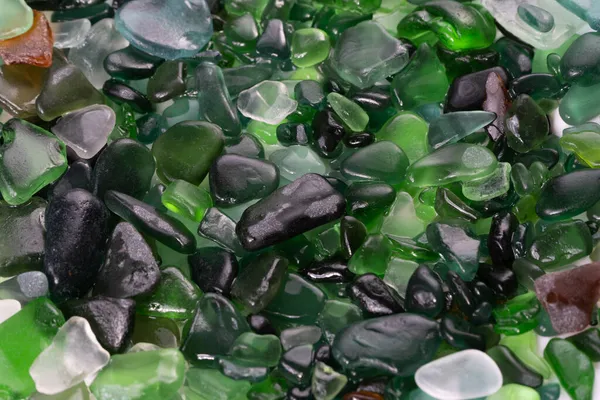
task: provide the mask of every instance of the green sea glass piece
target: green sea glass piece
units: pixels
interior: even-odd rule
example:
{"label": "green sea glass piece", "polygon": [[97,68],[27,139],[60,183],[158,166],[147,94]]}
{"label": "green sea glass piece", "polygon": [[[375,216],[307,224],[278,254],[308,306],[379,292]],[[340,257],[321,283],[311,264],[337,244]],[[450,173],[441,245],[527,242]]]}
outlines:
{"label": "green sea glass piece", "polygon": [[381,181],[393,185],[398,184],[403,181],[409,163],[408,158],[402,150],[392,142],[380,141],[360,149],[351,155],[342,162],[340,170],[343,176],[351,180],[368,180]]}
{"label": "green sea glass piece", "polygon": [[519,335],[505,336],[500,340],[500,344],[508,348],[526,365],[531,369],[542,375],[546,379],[550,378],[552,372],[550,367],[544,359],[537,354],[537,337],[533,331],[529,331]]}
{"label": "green sea glass piece", "polygon": [[317,362],[313,373],[311,385],[311,390],[317,400],[333,400],[337,394],[341,392],[348,380],[346,376],[338,373],[332,368],[323,362]]}
{"label": "green sea glass piece", "polygon": [[33,11],[24,0],[11,1],[5,0],[0,5],[2,8],[2,14],[0,17],[0,40],[7,40],[23,34],[31,28],[33,24]]}
{"label": "green sea glass piece", "polygon": [[264,335],[259,335],[252,332],[245,332],[238,337],[233,344],[230,353],[231,357],[237,361],[241,361],[250,365],[255,366],[273,367],[277,365],[281,356],[281,344],[278,337],[270,334]]}
{"label": "green sea glass piece", "polygon": [[471,281],[474,277],[477,271],[479,264],[480,241],[474,235],[469,228],[454,223],[434,222],[427,227],[427,239],[433,250],[439,252],[447,262],[450,269],[458,274],[464,281]]}
{"label": "green sea glass piece", "polygon": [[600,89],[600,82],[590,86],[584,86],[581,84],[574,84],[560,102],[559,109],[560,115],[564,121],[571,125],[580,125],[590,120],[600,114],[600,103],[597,99],[597,94]]}
{"label": "green sea glass piece", "polygon": [[519,5],[518,9],[517,9],[519,17],[526,23],[530,26],[538,31],[546,33],[552,30],[554,26],[554,19],[553,15],[544,9],[531,4],[524,3],[524,4]]}
{"label": "green sea glass piece", "polygon": [[64,317],[58,308],[46,297],[42,297],[29,303],[9,319],[0,324],[0,394],[6,394],[7,398],[26,398],[35,391],[34,382],[29,374],[29,368],[40,353],[50,345],[59,328],[64,322]]}
{"label": "green sea glass piece", "polygon": [[520,335],[534,329],[538,324],[536,317],[540,312],[542,308],[534,292],[528,292],[511,299],[506,303],[494,309],[493,314],[496,320],[496,325],[493,327],[495,332],[509,336]]}
{"label": "green sea glass piece", "polygon": [[3,126],[1,134],[4,142],[0,150],[0,191],[5,201],[12,205],[23,204],[42,188],[58,179],[67,170],[66,146],[52,134],[37,126],[19,119],[12,119]]}
{"label": "green sea glass piece", "polygon": [[500,162],[493,173],[486,177],[469,181],[462,184],[462,193],[467,199],[475,201],[486,201],[505,194],[510,190],[511,165],[510,163]]}
{"label": "green sea glass piece", "polygon": [[305,28],[294,31],[291,42],[291,61],[298,67],[303,68],[312,66],[322,62],[328,58],[331,47],[329,37],[326,32],[316,28]]}
{"label": "green sea glass piece", "polygon": [[167,209],[197,222],[201,222],[208,209],[212,206],[212,201],[209,191],[182,180],[176,180],[167,186],[161,197],[161,202]]}
{"label": "green sea glass piece", "polygon": [[350,128],[351,131],[356,132],[364,131],[369,121],[369,116],[359,105],[342,95],[334,92],[327,95],[327,101],[334,111],[340,118],[343,123]]}
{"label": "green sea glass piece", "polygon": [[455,143],[482,129],[491,123],[496,119],[496,115],[492,112],[480,111],[460,111],[444,114],[436,119],[430,124],[428,134],[428,142],[432,149],[437,149],[448,144]]}
{"label": "green sea glass piece", "polygon": [[498,391],[490,396],[487,397],[487,400],[540,400],[540,394],[534,389],[527,386],[512,383],[510,384],[506,384]]}
{"label": "green sea glass piece", "polygon": [[250,382],[243,380],[234,380],[224,375],[217,370],[209,369],[192,368],[186,372],[187,384],[192,395],[191,399],[208,400],[247,400],[246,394],[250,390],[251,386]]}
{"label": "green sea glass piece", "polygon": [[426,104],[440,102],[444,100],[449,84],[444,65],[440,61],[435,52],[428,44],[424,43],[419,46],[411,61],[402,71],[395,75],[392,84],[393,98],[398,108],[406,110],[412,110],[418,107]]}
{"label": "green sea glass piece", "polygon": [[497,164],[496,158],[492,152],[486,148],[477,145],[461,143],[445,146],[427,155],[410,165],[407,171],[407,180],[413,185],[418,187],[439,186],[458,181],[467,181],[488,176],[496,170]]}
{"label": "green sea glass piece", "polygon": [[568,133],[564,132],[563,137],[560,138],[560,143],[561,147],[574,153],[578,159],[592,168],[600,168],[600,130],[594,130],[594,128],[586,128],[587,124],[585,124],[580,127],[576,127]]}
{"label": "green sea glass piece", "polygon": [[101,370],[91,386],[91,391],[98,400],[110,400],[118,398],[158,400],[168,398],[172,398],[183,384],[185,371],[185,360],[179,349],[161,349],[150,351],[144,351],[111,356],[110,362],[107,367]]}
{"label": "green sea glass piece", "polygon": [[494,41],[496,34],[496,29],[493,18],[483,7],[451,1],[434,0],[426,3],[402,19],[398,25],[398,36],[409,39],[418,44],[425,42],[434,43],[437,39],[447,48],[454,51],[463,51],[473,49],[481,49],[489,47]]}
{"label": "green sea glass piece", "polygon": [[428,140],[428,124],[418,115],[412,112],[400,112],[385,123],[376,135],[377,139],[389,141],[394,143],[402,149],[408,157],[411,164],[429,153]]}
{"label": "green sea glass piece", "polygon": [[549,342],[544,351],[544,357],[546,358],[556,374],[561,385],[574,400],[581,400],[592,399],[592,395],[594,380],[594,366],[588,357],[571,343],[563,339],[555,338]]}
{"label": "green sea glass piece", "polygon": [[384,217],[381,229],[381,233],[398,237],[413,238],[424,232],[426,225],[417,215],[413,198],[407,192],[397,192],[395,200],[386,216]]}

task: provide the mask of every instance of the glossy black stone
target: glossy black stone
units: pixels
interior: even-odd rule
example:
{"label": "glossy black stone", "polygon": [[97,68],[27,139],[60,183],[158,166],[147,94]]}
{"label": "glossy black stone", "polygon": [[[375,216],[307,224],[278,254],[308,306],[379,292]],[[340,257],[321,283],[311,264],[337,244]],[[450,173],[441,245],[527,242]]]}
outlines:
{"label": "glossy black stone", "polygon": [[280,360],[278,368],[287,381],[293,384],[303,386],[307,385],[311,377],[311,373],[314,357],[314,350],[312,345],[302,345],[290,349],[283,354]]}
{"label": "glossy black stone", "polygon": [[310,386],[305,388],[301,387],[294,387],[290,388],[286,394],[285,400],[313,400],[314,398],[313,394],[312,393],[311,387]]}
{"label": "glossy black stone", "polygon": [[228,296],[233,282],[238,273],[238,263],[234,254],[226,250],[219,247],[204,247],[199,249],[192,255],[188,256],[188,262],[192,279],[204,293],[211,292],[219,293]]}
{"label": "glossy black stone", "polygon": [[453,271],[449,271],[446,278],[446,282],[452,295],[453,299],[464,314],[468,316],[474,311],[477,305],[473,294],[466,283],[460,278],[460,276]]}
{"label": "glossy black stone", "polygon": [[509,348],[499,345],[488,350],[487,353],[496,363],[502,372],[503,378],[503,384],[509,384],[513,383],[536,388],[542,385],[543,381],[543,377],[538,373],[527,367]]}
{"label": "glossy black stone", "polygon": [[335,158],[342,150],[341,142],[346,133],[345,128],[333,111],[327,109],[318,112],[313,119],[312,124],[312,129],[313,133],[311,143],[312,147],[320,155],[326,158]]}
{"label": "glossy black stone", "polygon": [[530,222],[526,222],[528,223],[521,224],[516,228],[514,234],[513,233],[512,245],[515,258],[523,258],[526,254],[530,244],[533,240],[534,230],[533,224]]}
{"label": "glossy black stone", "polygon": [[483,302],[478,305],[469,318],[470,322],[476,325],[479,325],[491,323],[493,321],[492,314],[494,306],[490,303],[486,302]]}
{"label": "glossy black stone", "polygon": [[325,177],[326,179],[334,189],[341,193],[345,193],[346,190],[348,186],[347,187],[346,183],[339,179],[334,177]]}
{"label": "glossy black stone", "polygon": [[486,347],[485,337],[477,332],[473,332],[473,327],[468,322],[457,317],[451,314],[445,314],[440,321],[441,335],[451,346],[461,350],[470,349],[475,349],[485,351]]}
{"label": "glossy black stone", "polygon": [[479,303],[487,302],[493,305],[496,301],[496,296],[493,290],[489,287],[482,281],[477,279],[472,280],[468,286],[475,299],[475,302],[481,304]]}
{"label": "glossy black stone", "polygon": [[369,116],[369,122],[367,126],[369,132],[376,132],[392,117],[397,113],[397,111],[393,104],[390,91],[385,88],[372,87],[372,88],[366,90],[354,92],[349,98],[359,105]]}
{"label": "glossy black stone", "polygon": [[343,215],[345,208],[345,201],[343,196],[338,192],[322,177],[316,174],[307,174],[291,183],[280,188],[245,210],[236,227],[237,235],[245,250],[256,250],[285,241],[290,238],[337,219]]}
{"label": "glossy black stone", "polygon": [[226,206],[230,206],[243,203],[255,199],[260,199],[270,194],[278,187],[279,181],[279,170],[277,166],[269,161],[231,154],[221,156],[214,161],[209,172],[209,178],[210,190],[212,197],[217,205]]}
{"label": "glossy black stone", "polygon": [[190,254],[194,252],[196,248],[196,240],[194,236],[181,221],[143,202],[123,193],[110,190],[106,193],[104,198],[106,206],[114,213],[130,223],[143,234],[147,235],[155,239],[178,252],[186,254]]}
{"label": "glossy black stone", "polygon": [[381,279],[375,275],[369,273],[358,277],[348,288],[348,292],[351,299],[366,313],[371,316],[384,316],[399,313],[404,311],[399,298],[387,284]]}
{"label": "glossy black stone", "polygon": [[513,79],[518,78],[524,75],[530,74],[532,70],[533,51],[529,47],[507,37],[502,37],[492,46],[498,51],[499,57],[499,65],[505,68],[509,74]]}
{"label": "glossy black stone", "polygon": [[235,233],[236,223],[216,207],[211,207],[206,212],[198,228],[198,234],[205,237],[230,250],[238,255],[242,255],[245,251],[242,246]]}
{"label": "glossy black stone", "polygon": [[94,167],[92,179],[92,186],[94,194],[100,198],[104,198],[104,196],[108,190],[114,190],[134,197],[140,199],[145,195],[150,188],[152,177],[155,171],[155,161],[150,150],[139,142],[128,138],[124,138],[111,142],[101,153]]}
{"label": "glossy black stone", "polygon": [[268,318],[261,314],[249,314],[246,319],[252,331],[258,334],[262,335],[271,334],[276,335],[277,333],[275,329],[272,325]]}
{"label": "glossy black stone", "polygon": [[490,73],[497,73],[502,79],[506,87],[508,83],[508,76],[505,70],[501,67],[495,67],[489,69],[462,76],[453,81],[448,91],[444,112],[477,110],[481,110],[486,98],[486,82]]}
{"label": "glossy black stone", "polygon": [[119,299],[101,296],[87,299],[72,300],[64,304],[61,308],[65,315],[66,320],[72,316],[78,316],[86,319],[99,342],[106,350],[112,353],[118,353],[124,351],[127,345],[133,331],[135,312],[135,301],[131,299]]}
{"label": "glossy black stone", "polygon": [[345,193],[347,204],[347,209],[348,213],[360,219],[371,219],[373,216],[383,214],[393,203],[396,197],[396,193],[393,187],[387,184],[383,183],[357,182],[350,185]]}
{"label": "glossy black stone", "polygon": [[187,67],[186,62],[174,60],[176,61],[167,61],[159,66],[153,76],[149,79],[147,87],[147,95],[150,102],[157,103],[164,102],[184,93],[186,89]]}
{"label": "glossy black stone", "polygon": [[277,138],[280,144],[284,146],[299,145],[307,145],[312,134],[310,126],[306,124],[302,123],[284,123],[277,126],[276,132]]}
{"label": "glossy black stone", "polygon": [[45,244],[44,272],[48,277],[50,292],[53,298],[58,300],[81,297],[87,293],[93,284],[103,260],[107,240],[110,232],[108,224],[110,214],[102,202],[89,192],[82,189],[73,189],[52,198],[46,209],[45,218],[46,235]]}
{"label": "glossy black stone", "polygon": [[434,318],[444,309],[444,303],[445,299],[441,280],[438,275],[427,266],[422,265],[417,268],[410,278],[407,285],[405,301],[404,305],[407,311],[410,312]]}
{"label": "glossy black stone", "polygon": [[236,138],[226,138],[226,144],[224,148],[224,154],[235,154],[243,156],[248,157],[263,159],[264,157],[264,147],[257,138],[250,134],[243,134]]}
{"label": "glossy black stone", "polygon": [[489,287],[498,297],[505,298],[510,298],[514,296],[518,288],[518,282],[515,273],[510,269],[501,265],[497,265],[493,266],[488,264],[480,264],[479,268],[477,272],[477,277]]}
{"label": "glossy black stone", "polygon": [[312,80],[303,80],[296,85],[294,89],[295,97],[299,104],[300,105],[306,105],[315,108],[321,108],[325,102],[325,94],[321,85],[319,82]]}
{"label": "glossy black stone", "polygon": [[491,68],[498,65],[499,57],[498,52],[491,48],[458,52],[451,51],[439,42],[437,43],[436,48],[437,55],[440,60],[445,66],[448,77],[452,79],[464,75]]}
{"label": "glossy black stone", "polygon": [[52,185],[48,193],[49,200],[53,197],[63,194],[72,189],[76,189],[77,188],[86,190],[92,192],[92,187],[91,183],[92,177],[92,167],[89,161],[85,160],[77,160],[70,164],[67,171],[56,183]]}
{"label": "glossy black stone", "polygon": [[115,227],[110,240],[104,263],[99,272],[93,292],[96,295],[103,295],[116,298],[127,298],[150,293],[156,288],[160,279],[160,270],[150,247],[138,231],[130,223],[122,222]]}
{"label": "glossy black stone", "polygon": [[353,148],[359,148],[367,146],[375,141],[375,135],[367,132],[359,133],[344,137],[344,142],[348,147]]}
{"label": "glossy black stone", "polygon": [[276,248],[289,259],[291,264],[297,265],[300,269],[308,267],[314,261],[317,251],[315,245],[308,240],[305,235],[298,235],[277,245]]}
{"label": "glossy black stone", "polygon": [[65,10],[88,7],[94,5],[104,3],[100,0],[62,0],[59,7],[60,9]]}
{"label": "glossy black stone", "polygon": [[301,270],[301,274],[305,276],[310,280],[314,282],[335,282],[333,283],[349,282],[353,280],[355,276],[348,268],[347,263],[345,260],[338,258],[332,258],[320,261],[316,261],[308,268]]}
{"label": "glossy black stone", "polygon": [[342,254],[346,259],[350,259],[354,253],[364,242],[367,236],[367,228],[361,221],[351,216],[344,216],[340,223],[340,233]]}
{"label": "glossy black stone", "polygon": [[325,343],[324,343],[317,348],[315,352],[315,359],[316,361],[320,361],[326,364],[330,364],[333,359],[332,358],[331,350],[331,346]]}
{"label": "glossy black stone", "polygon": [[139,113],[146,113],[152,111],[152,104],[145,95],[122,82],[115,79],[110,79],[105,82],[103,86],[102,91],[105,95],[114,101],[119,104],[128,104],[135,111]]}
{"label": "glossy black stone", "polygon": [[511,81],[509,88],[509,92],[512,98],[515,98],[522,94],[527,94],[536,100],[545,99],[559,99],[566,93],[566,89],[554,75],[543,73],[525,75]]}
{"label": "glossy black stone", "polygon": [[501,212],[493,216],[487,241],[487,244],[490,256],[494,265],[511,268],[515,258],[512,246],[512,237],[519,224],[517,217],[511,212]]}
{"label": "glossy black stone", "polygon": [[160,58],[152,56],[141,51],[132,46],[127,47],[116,51],[108,55],[104,60],[104,68],[109,75],[113,77],[125,80],[136,80],[150,78],[155,72],[158,67],[164,60]]}
{"label": "glossy black stone", "polygon": [[284,25],[282,21],[278,19],[270,19],[268,22],[256,45],[256,49],[258,53],[266,56],[284,59],[288,58],[290,55],[290,51],[285,34]]}

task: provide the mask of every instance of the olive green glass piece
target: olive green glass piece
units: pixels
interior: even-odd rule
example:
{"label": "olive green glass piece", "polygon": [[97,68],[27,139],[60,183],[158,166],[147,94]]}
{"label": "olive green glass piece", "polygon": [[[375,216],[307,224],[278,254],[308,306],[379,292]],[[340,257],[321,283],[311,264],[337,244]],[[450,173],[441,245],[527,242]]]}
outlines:
{"label": "olive green glass piece", "polygon": [[545,113],[539,105],[529,96],[524,94],[517,97],[510,108],[506,113],[505,120],[507,140],[508,146],[520,153],[525,153],[541,145],[546,139],[550,128],[548,120]]}
{"label": "olive green glass piece", "polygon": [[1,133],[4,144],[0,147],[0,192],[5,201],[12,205],[18,205],[26,202],[39,190],[58,179],[67,170],[66,145],[49,132],[35,125],[20,119],[12,119],[3,125]]}
{"label": "olive green glass piece", "polygon": [[402,19],[398,25],[398,36],[409,39],[418,44],[425,42],[434,43],[437,39],[447,48],[454,51],[461,51],[473,49],[481,49],[489,47],[493,42],[496,36],[496,28],[494,20],[487,10],[482,7],[455,1],[435,0],[426,3]]}
{"label": "olive green glass piece", "polygon": [[552,372],[548,363],[537,353],[537,337],[533,330],[519,335],[505,336],[500,340],[500,344],[508,348],[527,366],[541,375],[546,379],[550,378]]}
{"label": "olive green glass piece", "polygon": [[494,309],[493,314],[497,322],[494,328],[495,332],[509,336],[519,335],[532,330],[539,324],[536,317],[540,312],[542,308],[534,292],[528,292],[512,299],[503,305],[499,306]]}
{"label": "olive green glass piece", "polygon": [[528,259],[546,271],[551,271],[573,262],[590,254],[593,249],[592,237],[589,229],[583,221],[579,220],[569,220],[571,221],[558,222],[549,226],[535,237],[528,251],[527,256]]}
{"label": "olive green glass piece", "polygon": [[209,191],[182,180],[176,180],[167,186],[161,197],[161,202],[167,209],[197,222],[201,222],[206,212],[212,205],[212,201]]}
{"label": "olive green glass piece", "polygon": [[327,101],[334,111],[340,118],[343,123],[350,128],[351,131],[356,132],[364,131],[369,121],[369,116],[360,106],[351,100],[340,94],[334,92],[327,94]]}
{"label": "olive green glass piece", "polygon": [[490,200],[496,197],[502,196],[510,190],[511,163],[500,162],[493,173],[486,177],[469,181],[462,184],[462,193],[467,199],[475,201],[483,201]]}
{"label": "olive green glass piece", "polygon": [[112,356],[109,365],[98,374],[91,387],[92,392],[98,400],[109,400],[119,398],[125,398],[133,400],[156,400],[172,398],[183,384],[186,365],[183,355],[178,349],[161,349],[150,351],[143,351],[117,355]]}
{"label": "olive green glass piece", "polygon": [[407,171],[407,180],[413,185],[418,187],[439,186],[458,181],[468,181],[487,176],[495,171],[498,163],[494,154],[488,148],[472,144],[458,143],[451,145],[445,146],[427,155],[410,165]]}
{"label": "olive green glass piece", "polygon": [[594,367],[590,359],[573,344],[563,339],[553,338],[547,345],[544,351],[544,356],[551,366],[556,374],[561,385],[574,400],[591,400],[594,381]]}
{"label": "olive green glass piece", "polygon": [[487,397],[487,400],[540,400],[540,394],[534,389],[527,386],[512,383],[510,384],[506,384],[498,391],[490,396]]}
{"label": "olive green glass piece", "polygon": [[343,176],[350,180],[366,180],[381,181],[391,185],[398,184],[403,181],[409,163],[408,158],[402,150],[392,142],[384,141],[380,141],[360,149],[351,155],[342,162],[340,170]]}
{"label": "olive green glass piece", "polygon": [[329,37],[326,32],[316,28],[305,28],[294,31],[291,42],[291,60],[297,67],[304,68],[313,66],[322,62],[328,58],[331,47]]}
{"label": "olive green glass piece", "polygon": [[265,335],[259,335],[252,332],[245,332],[238,337],[233,344],[230,351],[231,357],[237,361],[241,361],[249,365],[256,366],[274,367],[278,364],[282,353],[280,340],[277,336],[269,334]]}
{"label": "olive green glass piece", "polygon": [[220,154],[224,146],[222,130],[216,125],[207,122],[197,121],[186,121],[175,125],[170,128],[156,140],[152,148],[152,153],[156,159],[157,167],[157,173],[162,180],[169,182],[180,179],[195,185],[199,185],[208,173],[211,164]]}
{"label": "olive green glass piece", "polygon": [[428,124],[422,117],[412,112],[405,111],[399,113],[387,121],[382,127],[376,135],[377,140],[382,140],[393,142],[405,152],[411,164],[429,153],[428,140]]}
{"label": "olive green glass piece", "polygon": [[311,386],[311,390],[317,400],[334,400],[337,394],[340,393],[348,381],[347,377],[337,372],[325,363],[319,361],[316,363],[312,378]]}
{"label": "olive green glass piece", "polygon": [[198,287],[184,276],[176,267],[168,267],[162,271],[160,281],[157,287],[152,294],[145,296],[137,301],[136,306],[136,310],[139,314],[148,316],[178,319],[188,319],[193,315],[194,309],[202,293]]}
{"label": "olive green glass piece", "polygon": [[428,44],[422,43],[418,48],[410,63],[400,72],[396,74],[393,80],[392,85],[393,98],[398,108],[406,110],[412,110],[420,106],[431,103],[440,102],[444,100],[449,84],[444,65],[440,61],[435,52]]}
{"label": "olive green glass piece", "polygon": [[576,132],[572,131],[571,133],[565,134],[560,138],[560,143],[561,147],[574,153],[580,161],[586,164],[592,168],[600,168],[600,131],[594,131],[590,129],[584,129],[585,124]]}

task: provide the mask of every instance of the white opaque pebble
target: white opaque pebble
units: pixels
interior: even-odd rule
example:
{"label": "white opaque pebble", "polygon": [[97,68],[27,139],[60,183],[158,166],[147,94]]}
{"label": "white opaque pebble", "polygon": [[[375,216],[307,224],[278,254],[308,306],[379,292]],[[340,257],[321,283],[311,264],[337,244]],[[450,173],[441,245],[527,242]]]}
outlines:
{"label": "white opaque pebble", "polygon": [[110,355],[98,342],[87,320],[81,317],[73,316],[60,328],[52,343],[36,359],[30,368],[29,372],[36,386],[37,391],[44,394],[56,394],[64,391],[84,381],[88,377],[93,375],[105,366],[110,361]]}
{"label": "white opaque pebble", "polygon": [[297,106],[297,102],[290,98],[289,92],[287,87],[283,82],[269,81],[264,81],[240,93],[237,100],[237,108],[246,117],[273,125],[279,124],[289,115],[296,111]]}
{"label": "white opaque pebble", "polygon": [[60,119],[56,125],[51,128],[52,132],[77,154],[80,158],[87,159],[93,158],[106,144],[109,136],[115,126],[116,120],[116,116],[114,112],[110,107],[103,105],[93,105],[70,113]]}
{"label": "white opaque pebble", "polygon": [[21,305],[19,301],[11,299],[5,300],[0,300],[0,324],[11,317],[15,314],[21,310]]}
{"label": "white opaque pebble", "polygon": [[419,368],[415,375],[415,380],[418,387],[429,395],[441,400],[464,400],[488,396],[496,392],[501,388],[503,381],[501,371],[492,358],[482,351],[470,349],[458,352],[433,361]]}

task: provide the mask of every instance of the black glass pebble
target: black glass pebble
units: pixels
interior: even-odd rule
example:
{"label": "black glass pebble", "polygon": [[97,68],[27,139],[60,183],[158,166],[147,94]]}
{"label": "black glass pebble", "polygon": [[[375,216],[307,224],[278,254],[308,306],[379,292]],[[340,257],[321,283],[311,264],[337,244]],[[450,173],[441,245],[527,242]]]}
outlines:
{"label": "black glass pebble", "polygon": [[368,273],[357,278],[348,288],[349,296],[367,315],[374,316],[384,316],[399,313],[404,311],[399,298],[387,284],[376,275]]}
{"label": "black glass pebble", "polygon": [[158,67],[164,60],[160,58],[152,56],[141,51],[132,46],[129,46],[111,53],[104,59],[104,68],[109,75],[115,78],[126,80],[136,80],[150,78],[154,73]]}
{"label": "black glass pebble", "polygon": [[367,236],[367,228],[361,221],[351,216],[344,216],[340,223],[340,233],[342,254],[346,259],[350,259],[355,252],[364,242]]}
{"label": "black glass pebble", "polygon": [[314,282],[327,282],[336,283],[349,282],[354,279],[354,275],[348,268],[346,260],[335,257],[334,258],[313,262],[313,264],[309,267],[300,271],[302,275],[306,276],[310,280]]}
{"label": "black glass pebble", "polygon": [[536,388],[542,385],[543,381],[543,377],[538,373],[527,367],[509,348],[499,345],[488,350],[487,353],[496,363],[502,372],[503,378],[503,384],[508,384],[513,383]]}
{"label": "black glass pebble", "polygon": [[160,103],[174,98],[184,93],[186,89],[187,65],[182,61],[167,61],[159,66],[153,76],[149,79],[147,87],[147,94],[148,100],[154,103]]}
{"label": "black glass pebble", "polygon": [[192,279],[204,293],[211,292],[219,293],[228,296],[230,292],[232,284],[238,273],[238,263],[234,254],[226,250],[219,247],[204,247],[199,249],[193,254],[188,257],[188,262]]}
{"label": "black glass pebble", "polygon": [[472,331],[473,327],[466,321],[451,314],[445,314],[440,321],[441,335],[451,346],[461,350],[470,349],[475,349],[485,351],[486,347],[485,338],[480,334]]}
{"label": "black glass pebble", "polygon": [[453,81],[448,91],[444,112],[477,110],[481,110],[486,98],[486,82],[490,73],[496,73],[501,77],[506,87],[508,83],[508,76],[505,70],[501,67],[495,67],[489,69],[461,76]]}
{"label": "black glass pebble", "polygon": [[258,53],[266,56],[284,59],[288,58],[290,54],[290,50],[287,41],[284,28],[284,23],[278,19],[270,19],[268,22],[256,45],[256,49]]}
{"label": "black glass pebble", "polygon": [[301,123],[284,123],[277,126],[276,132],[277,139],[281,145],[285,146],[298,145],[307,145],[312,134],[311,129],[307,124]]}
{"label": "black glass pebble", "polygon": [[91,182],[92,178],[92,167],[89,161],[85,160],[77,160],[70,164],[67,171],[51,188],[49,192],[49,198],[63,194],[69,190],[78,188],[92,192],[92,186]]}
{"label": "black glass pebble", "polygon": [[128,104],[135,111],[139,113],[146,113],[152,111],[152,104],[145,95],[122,82],[115,79],[110,79],[105,82],[102,88],[102,92],[108,97],[119,104]]}
{"label": "black glass pebble", "polygon": [[512,237],[519,224],[517,217],[511,212],[502,212],[495,215],[492,219],[489,234],[487,240],[487,244],[490,256],[494,265],[503,266],[508,268],[512,267],[515,257],[512,247]]}
{"label": "black glass pebble", "polygon": [[263,335],[271,334],[275,335],[277,334],[275,329],[272,325],[268,318],[261,314],[250,314],[246,319],[252,331],[258,334]]}
{"label": "black glass pebble", "polygon": [[480,264],[477,274],[478,278],[486,284],[498,297],[505,298],[511,298],[516,294],[518,287],[517,279],[515,273],[510,269],[501,265],[497,265],[493,266],[488,264]]}
{"label": "black glass pebble", "polygon": [[422,265],[417,268],[408,281],[404,306],[408,312],[410,312],[434,318],[444,309],[444,303],[445,299],[442,286],[442,282],[438,275],[427,266]]}
{"label": "black glass pebble", "polygon": [[264,147],[257,138],[250,134],[243,134],[236,138],[227,138],[225,147],[224,148],[224,154],[235,154],[247,157],[262,159],[264,158]]}
{"label": "black glass pebble", "polygon": [[386,209],[392,205],[396,197],[396,193],[393,187],[387,184],[383,183],[357,182],[350,185],[345,193],[347,204],[348,213],[360,219],[363,217],[370,220],[374,215],[382,214]]}
{"label": "black glass pebble", "polygon": [[367,132],[358,133],[344,137],[344,142],[348,147],[353,148],[359,148],[367,146],[375,141],[375,135]]}
{"label": "black glass pebble", "polygon": [[332,110],[322,110],[317,113],[313,119],[311,127],[313,132],[311,143],[314,150],[320,155],[326,158],[335,158],[342,150],[341,142],[346,133],[345,128]]}

